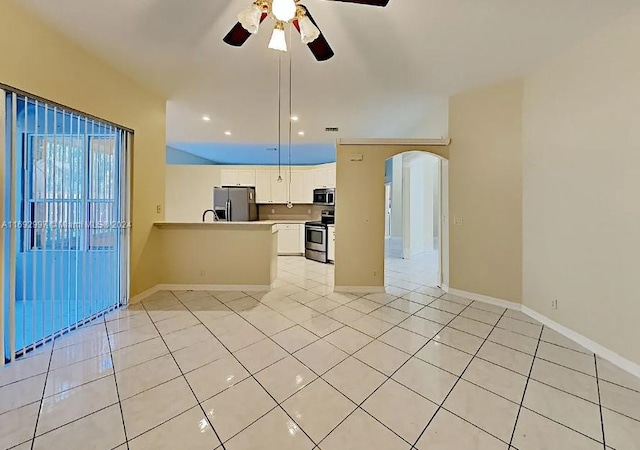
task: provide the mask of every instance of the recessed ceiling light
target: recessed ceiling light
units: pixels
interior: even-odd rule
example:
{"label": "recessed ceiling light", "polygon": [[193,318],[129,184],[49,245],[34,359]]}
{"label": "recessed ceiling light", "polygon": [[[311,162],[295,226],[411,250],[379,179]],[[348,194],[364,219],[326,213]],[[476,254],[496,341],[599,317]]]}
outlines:
{"label": "recessed ceiling light", "polygon": [[207,122],[211,121],[211,117],[207,115],[203,115],[202,118],[203,121]]}
{"label": "recessed ceiling light", "polygon": [[299,117],[294,115],[295,116],[291,116],[291,120],[294,121],[298,121],[299,119]]}
{"label": "recessed ceiling light", "polygon": [[298,134],[300,136],[304,136],[305,134],[305,132],[303,131],[299,131]]}
{"label": "recessed ceiling light", "polygon": [[231,136],[232,135],[231,131],[226,131],[223,133],[227,136]]}

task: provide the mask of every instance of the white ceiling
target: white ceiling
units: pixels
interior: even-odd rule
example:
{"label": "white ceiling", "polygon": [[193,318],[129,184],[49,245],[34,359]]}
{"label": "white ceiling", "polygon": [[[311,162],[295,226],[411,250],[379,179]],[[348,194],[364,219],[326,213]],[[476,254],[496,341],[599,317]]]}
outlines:
{"label": "white ceiling", "polygon": [[[296,37],[289,43],[293,60],[293,112],[302,118],[294,127],[294,142],[332,142],[337,135],[324,132],[326,126],[339,126],[343,137],[436,137],[446,131],[446,97],[452,93],[526,73],[547,59],[563,51],[610,20],[638,4],[635,0],[391,0],[387,9],[321,0],[304,0],[337,55],[325,63],[318,63]],[[170,100],[168,111],[168,142],[238,142],[273,143],[276,137],[277,85],[277,52],[266,50],[272,24],[266,20],[260,32],[239,49],[222,43],[222,38],[236,21],[236,14],[251,2],[244,0],[18,0],[68,35],[149,86],[165,94]],[[213,120],[205,124],[199,117],[209,114]],[[304,139],[297,137],[297,129],[306,131]],[[234,132],[231,137],[224,136],[225,129]],[[289,109],[285,98],[284,111]]]}

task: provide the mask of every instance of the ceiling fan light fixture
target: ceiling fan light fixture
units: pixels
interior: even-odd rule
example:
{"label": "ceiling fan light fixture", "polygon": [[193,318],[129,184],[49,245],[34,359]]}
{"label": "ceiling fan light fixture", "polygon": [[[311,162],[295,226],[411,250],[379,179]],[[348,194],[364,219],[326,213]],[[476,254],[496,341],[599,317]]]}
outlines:
{"label": "ceiling fan light fixture", "polygon": [[298,19],[298,23],[300,28],[301,38],[303,44],[308,44],[316,40],[321,34],[320,30],[317,28],[307,15],[304,15]]}
{"label": "ceiling fan light fixture", "polygon": [[272,2],[271,11],[278,21],[288,22],[294,19],[297,11],[295,0],[273,0]]}
{"label": "ceiling fan light fixture", "polygon": [[252,34],[256,34],[258,32],[262,14],[262,8],[256,3],[254,3],[245,10],[238,14],[238,20],[244,29],[245,29]]}
{"label": "ceiling fan light fixture", "polygon": [[269,43],[268,48],[279,51],[286,52],[287,50],[287,46],[286,39],[283,22],[278,21],[274,29],[271,39]]}

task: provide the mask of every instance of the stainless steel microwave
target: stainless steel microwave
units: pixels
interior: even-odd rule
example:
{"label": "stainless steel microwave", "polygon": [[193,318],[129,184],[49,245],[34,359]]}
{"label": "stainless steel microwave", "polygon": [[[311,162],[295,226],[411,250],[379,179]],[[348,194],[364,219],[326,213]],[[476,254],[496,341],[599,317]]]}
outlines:
{"label": "stainless steel microwave", "polygon": [[313,195],[313,203],[317,205],[328,206],[335,206],[335,189],[332,188],[328,189],[315,189]]}

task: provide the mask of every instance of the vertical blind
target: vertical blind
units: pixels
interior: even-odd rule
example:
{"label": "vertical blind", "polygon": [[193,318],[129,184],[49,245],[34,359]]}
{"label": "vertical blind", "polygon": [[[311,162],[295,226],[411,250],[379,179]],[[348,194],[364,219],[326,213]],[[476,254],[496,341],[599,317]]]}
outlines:
{"label": "vertical blind", "polygon": [[3,260],[1,313],[3,318],[0,335],[5,361],[11,360],[128,302],[129,204],[130,132],[110,124],[22,94],[0,90],[2,111],[0,117],[3,127],[0,137],[0,143],[5,149],[3,160],[0,164],[0,182],[3,188],[0,210],[2,214],[1,247]]}

